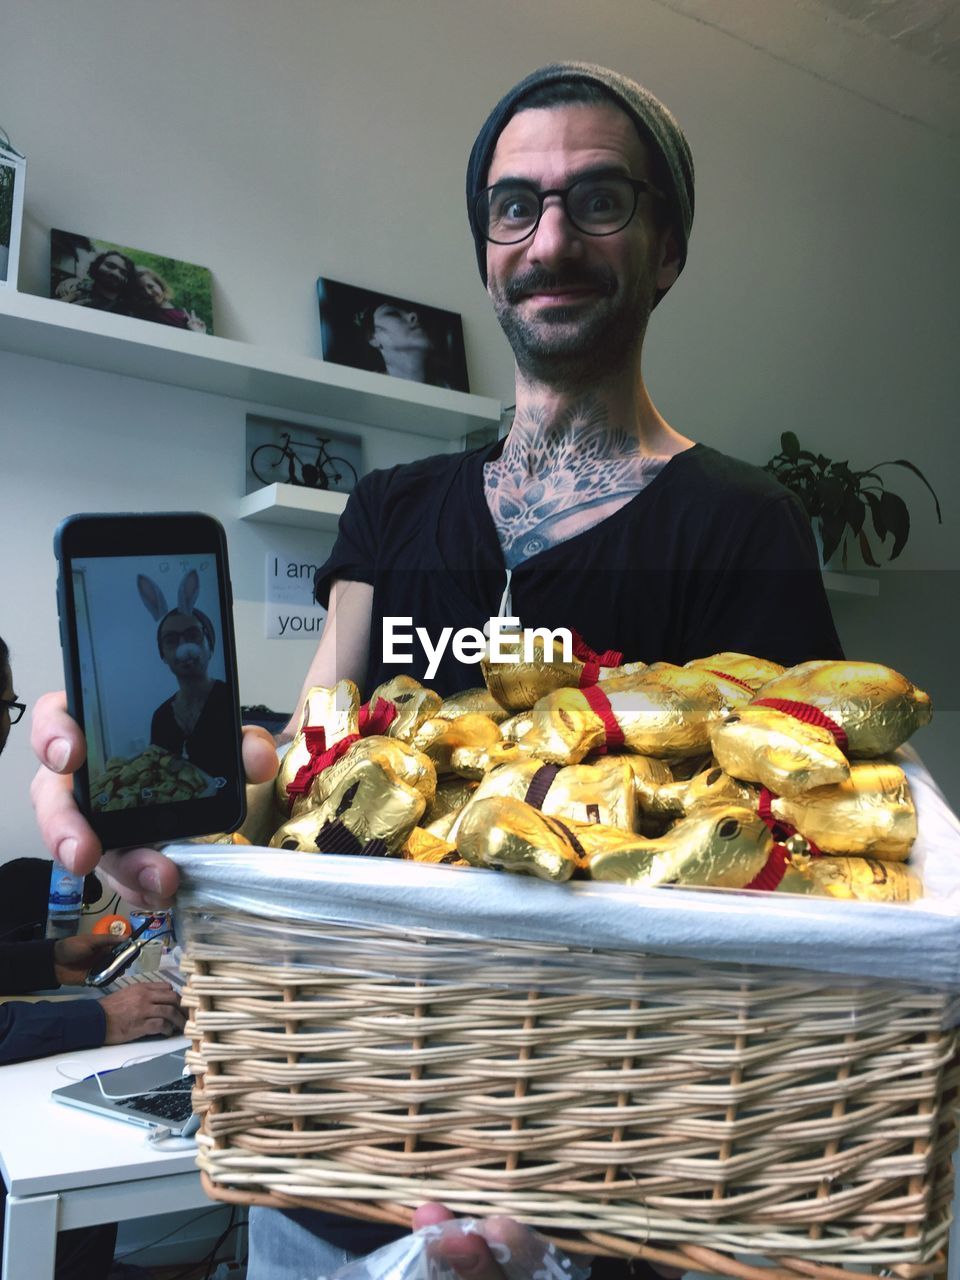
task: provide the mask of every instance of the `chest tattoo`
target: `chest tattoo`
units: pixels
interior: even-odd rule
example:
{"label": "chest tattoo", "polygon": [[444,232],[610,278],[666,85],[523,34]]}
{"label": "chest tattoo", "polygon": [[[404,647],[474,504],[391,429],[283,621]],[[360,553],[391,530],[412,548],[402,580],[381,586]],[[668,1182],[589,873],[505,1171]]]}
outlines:
{"label": "chest tattoo", "polygon": [[485,498],[496,528],[507,567],[512,569],[523,561],[601,522],[633,498],[661,471],[668,458],[639,454],[636,438],[623,429],[610,425],[605,407],[589,399],[550,421],[545,412],[534,407],[515,420],[500,457],[484,466]]}

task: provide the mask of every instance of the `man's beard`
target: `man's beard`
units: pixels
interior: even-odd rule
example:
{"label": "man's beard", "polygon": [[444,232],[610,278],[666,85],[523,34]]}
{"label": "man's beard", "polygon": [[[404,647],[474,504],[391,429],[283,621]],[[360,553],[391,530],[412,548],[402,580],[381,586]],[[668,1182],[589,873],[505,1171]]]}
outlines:
{"label": "man's beard", "polygon": [[[656,297],[653,274],[645,271],[634,283],[629,293],[618,291],[616,275],[608,268],[575,268],[556,274],[537,267],[515,277],[492,293],[495,313],[513,351],[520,372],[531,379],[564,390],[578,390],[622,369],[644,333]],[[577,286],[598,290],[588,302],[545,308],[533,319],[527,319],[517,306],[525,295],[539,290],[550,291]]]}

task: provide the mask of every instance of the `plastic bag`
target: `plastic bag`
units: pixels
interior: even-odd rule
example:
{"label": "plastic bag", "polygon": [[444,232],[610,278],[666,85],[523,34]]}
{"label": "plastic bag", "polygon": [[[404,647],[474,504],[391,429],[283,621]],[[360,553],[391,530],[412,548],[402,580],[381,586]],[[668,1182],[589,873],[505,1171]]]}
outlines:
{"label": "plastic bag", "polygon": [[574,1261],[551,1242],[533,1230],[509,1218],[495,1216],[484,1219],[460,1218],[422,1228],[338,1270],[331,1280],[459,1280],[459,1276],[447,1260],[469,1236],[481,1236],[508,1280],[588,1280],[590,1269]]}

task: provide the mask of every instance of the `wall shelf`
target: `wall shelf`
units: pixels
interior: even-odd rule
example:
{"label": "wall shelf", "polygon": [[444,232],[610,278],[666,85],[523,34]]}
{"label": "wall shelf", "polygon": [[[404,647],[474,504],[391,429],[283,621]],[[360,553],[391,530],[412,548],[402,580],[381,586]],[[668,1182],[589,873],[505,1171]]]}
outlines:
{"label": "wall shelf", "polygon": [[340,517],[346,505],[348,494],[276,483],[247,495],[240,501],[238,513],[240,519],[258,522],[271,523],[335,531]]}
{"label": "wall shelf", "polygon": [[855,575],[844,572],[824,570],[822,575],[827,592],[834,592],[844,594],[854,594],[875,597],[879,595],[880,584],[878,579],[874,577]]}
{"label": "wall shelf", "polygon": [[122,375],[299,412],[453,441],[472,431],[500,424],[499,401],[325,362],[321,360],[88,309],[11,290],[0,290],[0,350]]}

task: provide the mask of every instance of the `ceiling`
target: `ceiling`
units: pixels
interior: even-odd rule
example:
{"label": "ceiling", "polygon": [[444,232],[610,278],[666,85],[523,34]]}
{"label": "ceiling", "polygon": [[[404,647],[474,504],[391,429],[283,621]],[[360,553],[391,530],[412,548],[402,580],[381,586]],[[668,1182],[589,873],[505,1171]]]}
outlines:
{"label": "ceiling", "polygon": [[896,114],[944,134],[960,138],[960,0],[656,0],[660,4],[752,46]]}

